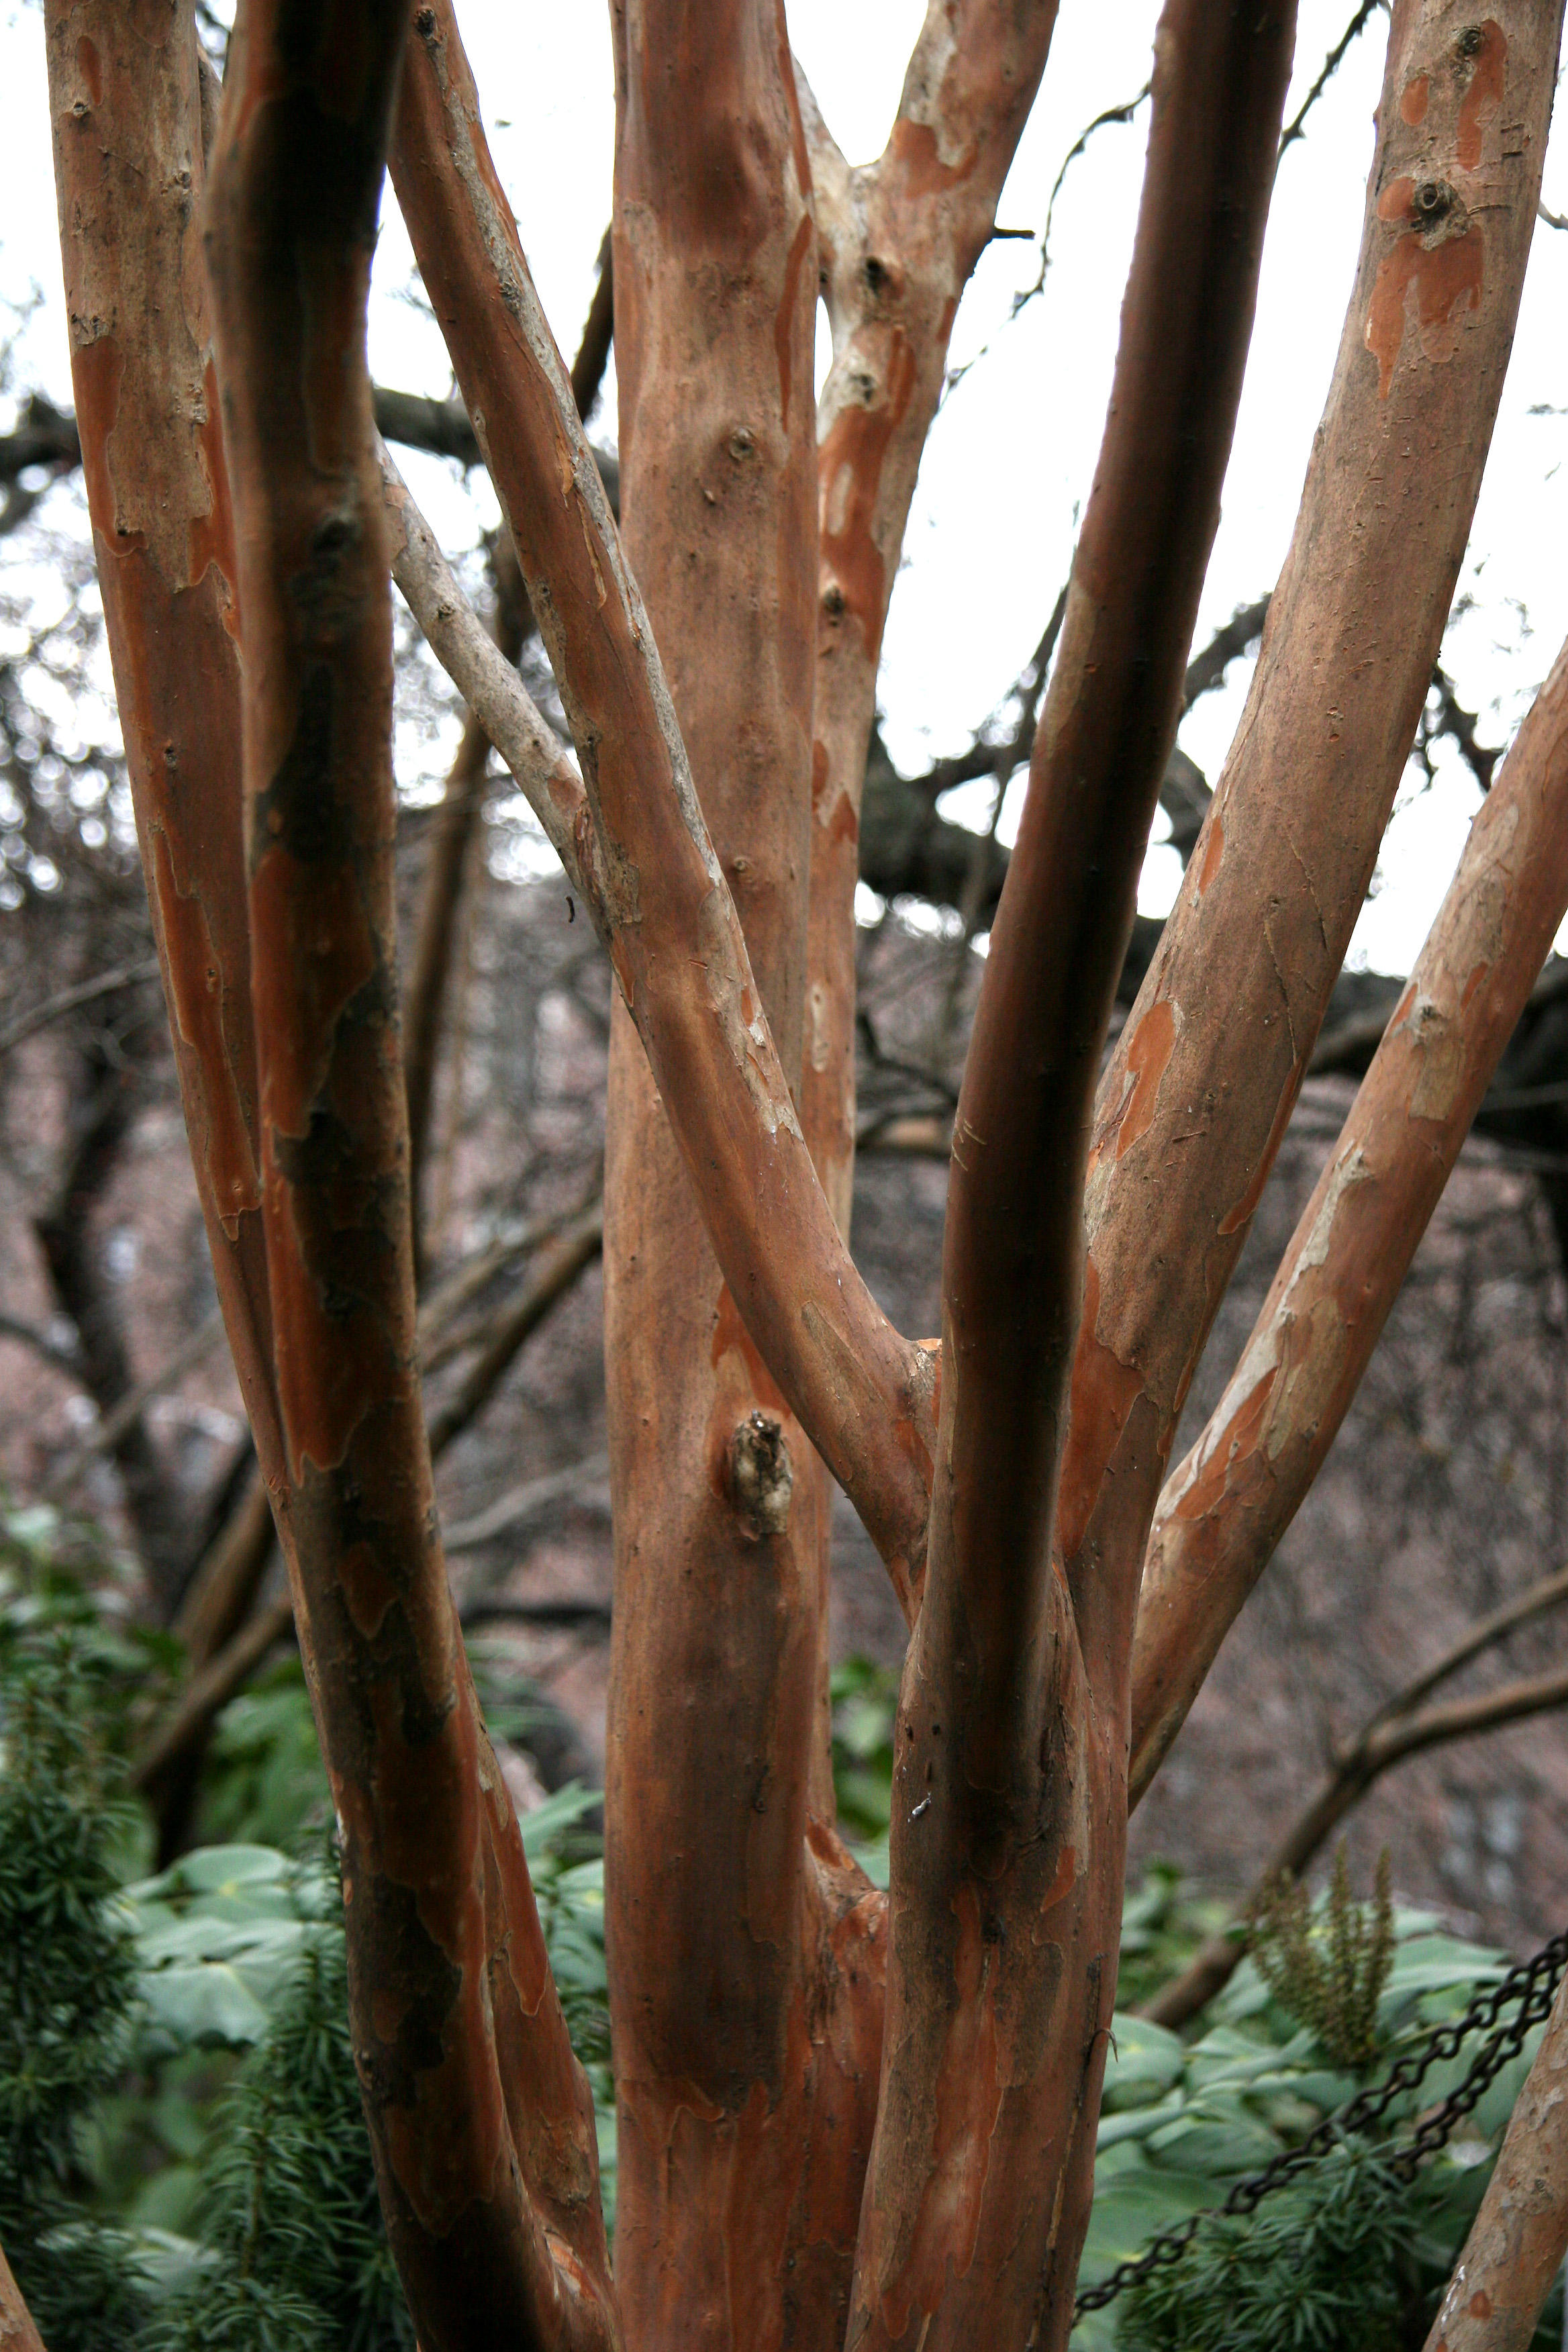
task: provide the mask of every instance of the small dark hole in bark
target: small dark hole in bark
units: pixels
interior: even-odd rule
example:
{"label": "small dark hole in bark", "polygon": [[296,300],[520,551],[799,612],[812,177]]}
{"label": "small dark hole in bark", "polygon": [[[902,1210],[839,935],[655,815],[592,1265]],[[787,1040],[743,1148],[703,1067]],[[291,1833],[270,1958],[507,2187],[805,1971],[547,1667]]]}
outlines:
{"label": "small dark hole in bark", "polygon": [[1414,211],[1422,221],[1431,223],[1440,218],[1447,210],[1451,202],[1451,192],[1443,183],[1424,183],[1415,190],[1412,202]]}
{"label": "small dark hole in bark", "polygon": [[1481,27],[1473,26],[1467,28],[1459,35],[1456,45],[1458,53],[1461,58],[1468,59],[1479,55],[1484,46],[1484,35]]}
{"label": "small dark hole in bark", "polygon": [[863,274],[868,287],[874,295],[881,294],[889,283],[889,272],[885,266],[877,257],[868,257],[863,266]]}
{"label": "small dark hole in bark", "polygon": [[841,588],[835,583],[826,591],[823,600],[825,609],[829,615],[836,618],[841,616],[846,607],[846,600]]}
{"label": "small dark hole in bark", "polygon": [[417,10],[415,19],[415,27],[421,38],[429,39],[434,33],[436,26],[435,11],[427,7]]}

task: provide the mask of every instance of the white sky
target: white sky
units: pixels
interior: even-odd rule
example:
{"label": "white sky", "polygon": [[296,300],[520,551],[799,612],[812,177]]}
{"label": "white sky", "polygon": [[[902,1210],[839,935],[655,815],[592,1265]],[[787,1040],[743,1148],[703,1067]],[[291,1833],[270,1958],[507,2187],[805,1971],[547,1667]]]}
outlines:
{"label": "white sky", "polygon": [[[1103,420],[1146,134],[1146,108],[1130,128],[1106,128],[1073,168],[1056,211],[1046,292],[1010,322],[1011,301],[1038,268],[1033,245],[1003,241],[984,256],[953,330],[953,362],[976,361],[940,413],[926,453],[887,635],[880,688],[889,750],[907,769],[961,745],[1005,693],[1036,643],[1070,560],[1077,503],[1086,495]],[[1352,282],[1386,32],[1374,17],[1288,155],[1274,201],[1248,375],[1198,637],[1273,583],[1286,548]],[[1568,235],[1539,227],[1500,418],[1461,583],[1476,605],[1451,631],[1444,658],[1486,741],[1507,740],[1568,630],[1568,414],[1531,415],[1532,404],[1568,410]],[[568,356],[575,345],[610,200],[614,104],[605,8],[516,6],[511,0],[458,0],[486,117],[542,299]],[[44,298],[18,341],[13,385],[69,402],[39,9],[14,8],[5,25],[0,115],[0,295],[21,303],[34,284]],[[1064,0],[1044,85],[998,212],[1002,225],[1041,231],[1052,180],[1079,131],[1104,107],[1133,97],[1146,79],[1158,0]],[[852,161],[875,156],[885,142],[922,0],[791,0],[791,37],[830,125]],[[1362,917],[1352,960],[1392,971],[1408,970],[1459,852],[1478,797],[1463,765],[1445,746],[1435,788],[1408,795],[1384,842],[1380,890]],[[373,313],[372,364],[383,382],[444,394],[452,380],[436,329],[405,297],[412,258],[389,192]],[[461,488],[447,467],[408,461],[414,487],[455,555],[495,518],[487,484]],[[1236,664],[1229,687],[1196,707],[1182,741],[1213,781],[1245,698],[1248,665]],[[1352,11],[1353,0],[1302,0],[1291,114]],[[1144,874],[1144,910],[1161,912],[1174,890],[1174,853],[1154,849]],[[1568,133],[1560,129],[1546,164],[1545,203],[1568,213]],[[595,431],[613,433],[613,388]],[[63,524],[69,491],[50,500]]]}

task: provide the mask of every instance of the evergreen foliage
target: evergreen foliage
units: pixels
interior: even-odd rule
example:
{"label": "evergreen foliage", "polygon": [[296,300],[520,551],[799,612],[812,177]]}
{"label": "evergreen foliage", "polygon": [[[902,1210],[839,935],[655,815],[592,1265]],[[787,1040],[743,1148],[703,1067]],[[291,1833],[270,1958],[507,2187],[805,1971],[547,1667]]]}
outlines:
{"label": "evergreen foliage", "polygon": [[121,2237],[91,2222],[81,2206],[81,2140],[92,2110],[123,2063],[136,1984],[131,1933],[112,1908],[116,1823],[108,1759],[92,1737],[87,1701],[90,1678],[67,1632],[46,1627],[41,1634],[7,1625],[0,1681],[0,2232],[20,2287],[52,2352],[117,2352],[132,2340],[145,2311],[145,2295]]}
{"label": "evergreen foliage", "polygon": [[1250,1949],[1257,1969],[1283,2008],[1313,2032],[1332,2065],[1363,2073],[1376,2058],[1378,2008],[1393,1961],[1394,1938],[1389,1855],[1385,1848],[1378,1861],[1373,1901],[1363,1907],[1352,1897],[1343,1841],[1337,1850],[1327,1899],[1316,1909],[1305,1887],[1282,1875],[1269,1883],[1254,1912]]}
{"label": "evergreen foliage", "polygon": [[1399,2352],[1408,2287],[1402,2275],[1413,2226],[1410,2196],[1372,2152],[1342,2144],[1247,2217],[1205,2221],[1183,2259],[1126,2292],[1116,2339],[1119,2352]]}
{"label": "evergreen foliage", "polygon": [[345,1944],[342,1929],[331,1927],[312,1939],[266,2039],[249,2058],[218,2110],[201,2215],[203,2241],[219,2259],[194,2274],[170,2300],[142,2339],[142,2352],[194,2352],[216,2344],[242,2352],[269,2352],[273,2346],[321,2347],[321,2352],[384,2352],[414,2346],[414,2334],[384,2237],[353,2061],[348,2018]]}

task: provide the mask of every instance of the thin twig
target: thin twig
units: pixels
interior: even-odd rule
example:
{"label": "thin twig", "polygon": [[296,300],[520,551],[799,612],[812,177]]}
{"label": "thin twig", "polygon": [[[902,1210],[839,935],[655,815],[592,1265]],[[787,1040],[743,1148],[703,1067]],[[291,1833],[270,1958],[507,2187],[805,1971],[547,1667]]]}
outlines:
{"label": "thin twig", "polygon": [[1375,11],[1385,5],[1385,0],[1363,0],[1336,45],[1331,51],[1296,116],[1285,129],[1280,139],[1276,173],[1289,146],[1302,136],[1306,120],[1350,49]]}
{"label": "thin twig", "polygon": [[0,1055],[7,1053],[28,1037],[80,1007],[128,987],[157,977],[160,968],[154,957],[133,965],[119,966],[57,993],[0,1030]]}
{"label": "thin twig", "polygon": [[148,1377],[124,1396],[82,1443],[60,1462],[51,1473],[47,1484],[52,1496],[65,1492],[94,1459],[113,1449],[147,1405],[163,1393],[212,1350],[224,1337],[224,1319],[220,1309],[215,1310],[157,1371]]}

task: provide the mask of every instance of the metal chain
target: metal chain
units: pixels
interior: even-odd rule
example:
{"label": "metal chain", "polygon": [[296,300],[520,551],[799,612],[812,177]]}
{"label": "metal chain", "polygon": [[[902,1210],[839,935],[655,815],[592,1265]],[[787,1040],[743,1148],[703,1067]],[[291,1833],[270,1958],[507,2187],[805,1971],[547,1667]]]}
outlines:
{"label": "metal chain", "polygon": [[[1155,2239],[1141,2257],[1122,2263],[1102,2282],[1079,2293],[1075,2303],[1074,2321],[1110,2304],[1131,2284],[1182,2259],[1203,2221],[1251,2214],[1261,2201],[1347,2136],[1363,2134],[1384,2120],[1393,2106],[1420,2084],[1435,2063],[1453,2058],[1476,2031],[1489,2034],[1463,2081],[1419,2125],[1388,2168],[1397,2179],[1409,2182],[1424,2159],[1444,2146],[1459,2122],[1469,2114],[1505,2064],[1519,2053],[1531,2029],[1548,2015],[1559,1979],[1568,1965],[1568,1931],[1563,1931],[1487,1991],[1478,1994],[1459,2018],[1438,2028],[1395,2063],[1384,2082],[1359,2094],[1339,2111],[1322,2119],[1299,2145],[1283,2152],[1263,2168],[1237,2181],[1222,2205],[1197,2214]],[[1520,2010],[1510,2024],[1500,2028],[1498,2020],[1517,2002]]]}

